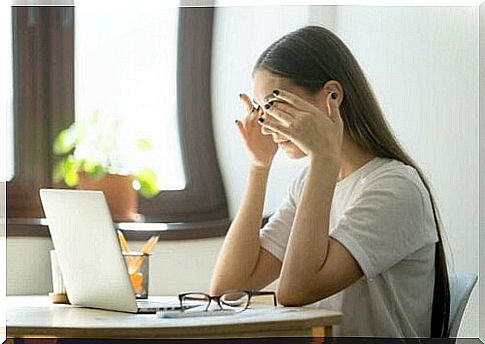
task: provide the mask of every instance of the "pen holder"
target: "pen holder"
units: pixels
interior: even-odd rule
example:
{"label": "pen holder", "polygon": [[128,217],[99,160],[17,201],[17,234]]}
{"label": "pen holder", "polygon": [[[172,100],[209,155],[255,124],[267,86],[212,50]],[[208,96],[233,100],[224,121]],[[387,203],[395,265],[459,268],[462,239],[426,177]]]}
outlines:
{"label": "pen holder", "polygon": [[123,252],[131,284],[135,295],[137,299],[145,299],[148,297],[149,275],[149,260],[150,254],[139,252]]}
{"label": "pen holder", "polygon": [[55,250],[50,250],[50,255],[52,278],[53,292],[48,294],[52,303],[61,303],[68,304],[70,300],[68,300],[64,283],[63,279],[59,265],[56,252]]}

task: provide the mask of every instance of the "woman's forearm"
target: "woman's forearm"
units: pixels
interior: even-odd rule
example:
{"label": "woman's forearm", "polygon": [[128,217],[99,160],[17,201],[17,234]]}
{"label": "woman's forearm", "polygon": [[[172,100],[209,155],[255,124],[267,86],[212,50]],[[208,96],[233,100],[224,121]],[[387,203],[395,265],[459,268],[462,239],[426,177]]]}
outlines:
{"label": "woman's forearm", "polygon": [[295,295],[298,291],[304,291],[313,278],[322,267],[326,260],[328,249],[329,218],[331,205],[339,169],[338,164],[332,162],[312,161],[308,171],[301,199],[294,220],[281,273],[278,293],[280,297],[284,298]]}
{"label": "woman's forearm", "polygon": [[251,166],[248,177],[246,190],[239,210],[227,233],[214,270],[211,282],[210,290],[211,294],[219,294],[225,290],[236,289],[245,289],[252,286],[246,286],[255,267],[258,259],[260,246],[259,231],[261,224],[263,210],[269,172],[269,168]]}

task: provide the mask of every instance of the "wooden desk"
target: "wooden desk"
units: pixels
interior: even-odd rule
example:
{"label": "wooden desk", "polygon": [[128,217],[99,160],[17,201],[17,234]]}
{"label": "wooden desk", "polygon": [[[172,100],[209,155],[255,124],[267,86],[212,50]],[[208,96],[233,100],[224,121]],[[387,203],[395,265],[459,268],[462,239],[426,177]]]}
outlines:
{"label": "wooden desk", "polygon": [[280,307],[256,306],[236,315],[192,318],[166,319],[157,318],[154,314],[133,314],[77,307],[66,305],[52,305],[47,296],[9,296],[6,301],[7,338],[162,338],[201,338],[278,337],[288,336],[303,337],[315,337],[332,336],[332,326],[341,323],[342,313],[328,310],[305,307]]}

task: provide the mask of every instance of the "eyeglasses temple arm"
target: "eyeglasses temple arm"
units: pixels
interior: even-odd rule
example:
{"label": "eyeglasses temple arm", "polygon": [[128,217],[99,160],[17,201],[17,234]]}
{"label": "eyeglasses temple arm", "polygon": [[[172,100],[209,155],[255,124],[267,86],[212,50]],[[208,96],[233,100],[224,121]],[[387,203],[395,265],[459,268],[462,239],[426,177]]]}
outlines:
{"label": "eyeglasses temple arm", "polygon": [[277,305],[276,293],[273,291],[266,291],[252,290],[247,292],[250,293],[251,297],[253,294],[254,296],[263,295],[273,295],[274,306],[278,306]]}

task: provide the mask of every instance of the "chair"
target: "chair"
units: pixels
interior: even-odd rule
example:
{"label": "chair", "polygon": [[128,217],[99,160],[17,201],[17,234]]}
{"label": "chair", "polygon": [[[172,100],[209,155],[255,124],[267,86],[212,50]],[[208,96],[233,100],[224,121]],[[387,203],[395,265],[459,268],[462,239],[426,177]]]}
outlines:
{"label": "chair", "polygon": [[449,328],[449,338],[456,338],[465,308],[471,293],[477,281],[477,275],[471,273],[459,272],[452,272],[449,277],[450,289],[450,305]]}

